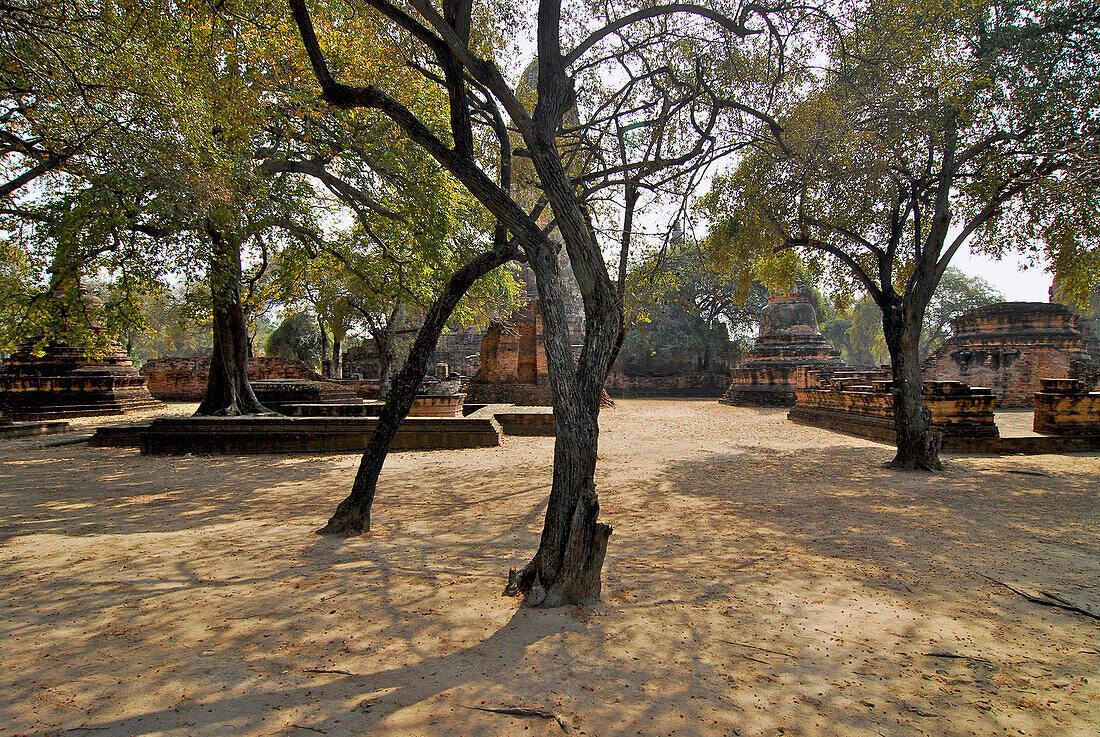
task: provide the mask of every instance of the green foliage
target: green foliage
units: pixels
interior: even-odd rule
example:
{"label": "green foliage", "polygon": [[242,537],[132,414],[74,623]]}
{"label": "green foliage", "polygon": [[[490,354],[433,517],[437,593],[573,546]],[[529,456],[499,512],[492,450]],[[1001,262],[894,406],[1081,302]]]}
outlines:
{"label": "green foliage", "polygon": [[949,326],[952,319],[965,312],[1004,300],[1004,296],[985,280],[980,277],[970,277],[955,268],[948,268],[927,308],[920,343],[920,356],[922,360],[938,347],[950,334]]}
{"label": "green foliage", "polygon": [[265,348],[265,355],[301,360],[316,369],[320,364],[321,343],[318,323],[313,315],[303,312],[297,312],[286,317],[267,338]]}
{"label": "green foliage", "polygon": [[652,370],[667,374],[679,371],[722,370],[736,357],[730,352],[736,350],[730,339],[731,329],[744,343],[766,301],[766,293],[761,285],[753,280],[751,270],[725,260],[709,242],[697,243],[687,239],[677,239],[664,251],[653,254],[633,267],[627,281],[627,314],[631,321],[620,354],[619,363],[627,373]]}

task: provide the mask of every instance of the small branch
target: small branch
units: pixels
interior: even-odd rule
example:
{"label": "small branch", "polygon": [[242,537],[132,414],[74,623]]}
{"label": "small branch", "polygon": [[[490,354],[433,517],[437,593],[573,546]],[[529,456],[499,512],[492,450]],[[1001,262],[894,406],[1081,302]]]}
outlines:
{"label": "small branch", "polygon": [[793,659],[798,659],[798,656],[790,654],[785,652],[773,650],[757,646],[742,642],[734,641],[721,640],[723,643],[774,654]]}
{"label": "small branch", "polygon": [[303,672],[318,674],[337,674],[351,676],[355,676],[362,675],[339,669],[321,669],[309,668],[307,669],[303,669]]}
{"label": "small branch", "polygon": [[939,651],[929,651],[921,654],[928,657],[966,660],[983,663],[991,667],[994,665],[991,661],[985,658]]}
{"label": "small branch", "polygon": [[554,719],[565,733],[572,734],[572,727],[560,716],[551,710],[540,708],[507,706],[498,708],[478,706],[465,706],[465,708],[500,714],[523,717],[534,717],[548,719]]}
{"label": "small branch", "polygon": [[1100,620],[1100,614],[1081,607],[1047,591],[1039,591],[1037,596],[1025,592],[997,579],[982,575],[988,580],[1004,587],[1035,604],[1057,608],[1081,614],[1096,620]]}

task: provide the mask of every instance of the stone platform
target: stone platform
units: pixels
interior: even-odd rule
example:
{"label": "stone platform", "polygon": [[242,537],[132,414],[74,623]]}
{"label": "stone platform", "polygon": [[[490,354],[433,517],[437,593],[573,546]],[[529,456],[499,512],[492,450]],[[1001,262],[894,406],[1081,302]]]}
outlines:
{"label": "stone platform", "polygon": [[[291,404],[282,405],[281,412],[289,416],[310,417],[379,417],[385,403],[378,400],[371,401],[311,403]],[[409,412],[407,417],[461,417],[463,413],[464,395],[417,396]]]}
{"label": "stone platform", "polygon": [[[932,425],[942,436],[942,449],[947,452],[986,454],[1035,454],[1100,451],[1100,434],[1043,435],[1021,429],[1016,421],[1010,424],[1010,433],[1002,433],[994,412],[994,397],[989,389],[950,382],[925,382],[924,402],[932,414]],[[896,442],[890,381],[878,379],[861,385],[858,374],[852,373],[829,385],[798,390],[798,404],[787,414],[790,421],[840,432],[889,444]]]}
{"label": "stone platform", "polygon": [[1035,408],[1033,426],[1035,432],[1060,435],[1085,436],[1100,436],[1100,392],[1089,392],[1083,382],[1072,379],[1042,379],[1042,390],[1036,393],[1034,399]]}
{"label": "stone platform", "polygon": [[[89,442],[98,446],[140,446],[142,454],[157,455],[191,453],[210,454],[318,453],[363,452],[378,421],[372,418],[348,418],[249,416],[245,417],[210,417],[160,418],[146,424],[100,428]],[[478,448],[500,446],[502,433],[499,424],[490,418],[408,418],[401,424],[391,446],[392,451]]]}
{"label": "stone platform", "polygon": [[502,428],[505,435],[520,436],[534,436],[551,437],[556,436],[556,421],[551,407],[523,406],[507,404],[491,404],[481,407],[468,416],[476,418],[493,418]]}
{"label": "stone platform", "polygon": [[354,389],[329,381],[294,379],[270,379],[251,382],[251,386],[261,404],[271,410],[285,414],[284,408],[289,405],[306,403],[311,404],[361,404],[361,400]]}
{"label": "stone platform", "polygon": [[0,439],[13,439],[46,435],[66,432],[69,428],[70,423],[56,420],[52,421],[22,422],[0,423]]}

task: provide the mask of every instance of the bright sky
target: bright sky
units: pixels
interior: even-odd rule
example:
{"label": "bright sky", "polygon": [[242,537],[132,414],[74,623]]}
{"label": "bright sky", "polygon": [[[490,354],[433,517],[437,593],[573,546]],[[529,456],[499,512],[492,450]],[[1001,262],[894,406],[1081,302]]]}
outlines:
{"label": "bright sky", "polygon": [[980,254],[971,254],[967,249],[961,249],[952,260],[952,265],[970,276],[980,276],[990,283],[993,287],[1003,294],[1006,301],[1022,301],[1049,302],[1049,290],[1052,284],[1052,275],[1040,265],[1028,267],[1026,259],[1017,254],[1008,253],[999,261]]}

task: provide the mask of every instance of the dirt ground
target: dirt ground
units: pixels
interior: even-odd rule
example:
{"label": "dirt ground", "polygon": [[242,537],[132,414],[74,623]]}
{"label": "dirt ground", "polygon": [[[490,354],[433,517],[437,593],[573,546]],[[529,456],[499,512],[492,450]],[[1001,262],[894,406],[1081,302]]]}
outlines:
{"label": "dirt ground", "polygon": [[[990,458],[953,456],[940,476],[884,471],[887,446],[788,423],[780,410],[735,409],[709,401],[634,401],[604,411],[598,479],[602,518],[615,526],[604,571],[604,600],[590,609],[527,610],[500,594],[508,568],[521,566],[536,548],[550,477],[553,439],[509,437],[497,449],[396,453],[386,465],[370,536],[340,540],[312,535],[350,487],[357,456],[144,457],[129,449],[54,444],[66,435],[0,444],[0,737],[25,734],[206,736],[413,735],[1089,735],[1100,734],[1100,621],[1034,604],[990,579],[1050,591],[1100,612],[1100,454]],[[560,715],[559,721],[484,711],[480,708],[539,707]]]}

